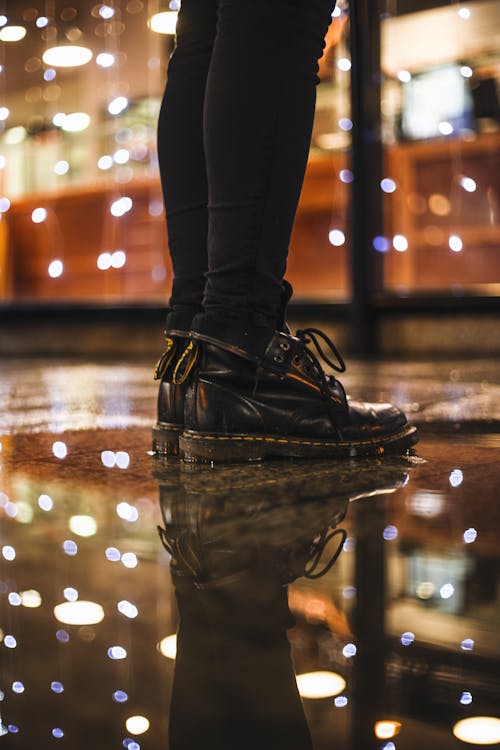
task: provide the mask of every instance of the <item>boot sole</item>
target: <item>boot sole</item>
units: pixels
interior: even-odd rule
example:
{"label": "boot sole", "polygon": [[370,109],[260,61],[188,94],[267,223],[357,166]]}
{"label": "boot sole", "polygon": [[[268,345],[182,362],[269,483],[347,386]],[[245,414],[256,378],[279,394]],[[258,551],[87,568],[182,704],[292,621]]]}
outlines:
{"label": "boot sole", "polygon": [[418,441],[417,428],[407,423],[399,432],[384,436],[378,439],[343,442],[263,435],[227,435],[200,433],[187,430],[179,437],[179,451],[185,461],[202,463],[217,462],[232,462],[255,461],[271,457],[316,458],[348,458],[369,455],[382,455],[386,453],[403,453]]}
{"label": "boot sole", "polygon": [[152,428],[152,451],[160,455],[179,456],[179,439],[183,428],[172,425],[164,425],[158,424]]}

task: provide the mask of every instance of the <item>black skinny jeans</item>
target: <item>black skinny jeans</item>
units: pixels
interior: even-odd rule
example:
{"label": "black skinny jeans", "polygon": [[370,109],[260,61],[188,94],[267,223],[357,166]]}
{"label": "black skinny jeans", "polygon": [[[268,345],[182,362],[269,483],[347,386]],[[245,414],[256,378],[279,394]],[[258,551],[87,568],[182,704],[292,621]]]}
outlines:
{"label": "black skinny jeans", "polygon": [[254,350],[262,350],[281,316],[284,276],[290,237],[307,161],[315,104],[318,60],[324,47],[324,40],[334,6],[334,0],[183,0],[177,27],[177,45],[168,65],[168,78],[158,125],[158,151],[174,276],[167,329],[195,330]]}

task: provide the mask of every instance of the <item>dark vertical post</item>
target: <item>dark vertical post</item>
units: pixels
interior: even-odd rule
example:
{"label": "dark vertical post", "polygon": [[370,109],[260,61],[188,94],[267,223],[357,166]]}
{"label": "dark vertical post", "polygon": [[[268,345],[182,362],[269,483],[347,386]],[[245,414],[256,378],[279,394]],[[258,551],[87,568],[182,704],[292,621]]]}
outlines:
{"label": "dark vertical post", "polygon": [[384,497],[371,500],[367,499],[354,503],[354,534],[356,542],[355,563],[356,604],[353,616],[353,623],[357,648],[354,666],[353,705],[351,732],[351,747],[366,750],[376,750],[381,746],[374,733],[374,724],[384,716],[385,650],[385,561],[383,532],[385,521]]}
{"label": "dark vertical post", "polygon": [[377,353],[376,322],[374,318],[373,299],[374,293],[381,285],[381,256],[373,249],[373,239],[383,233],[382,198],[380,184],[382,177],[382,156],[380,92],[380,0],[351,0],[350,11],[351,20],[350,31],[351,57],[351,108],[353,125],[352,134],[352,170],[354,174],[351,199],[351,243],[352,339],[354,353],[360,356],[368,356]]}

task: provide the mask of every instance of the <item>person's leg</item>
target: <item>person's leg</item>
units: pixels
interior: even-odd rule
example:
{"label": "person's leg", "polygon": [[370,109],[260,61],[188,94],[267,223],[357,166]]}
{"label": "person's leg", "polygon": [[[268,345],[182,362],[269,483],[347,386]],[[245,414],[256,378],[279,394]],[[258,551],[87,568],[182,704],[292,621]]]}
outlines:
{"label": "person's leg", "polygon": [[173,281],[165,331],[167,348],[156,367],[155,376],[160,382],[157,405],[157,423],[153,430],[153,450],[173,455],[178,452],[178,437],[184,426],[184,386],[177,386],[172,382],[175,369],[186,347],[188,335],[194,315],[201,311],[207,270],[208,192],[203,136],[203,113],[206,83],[216,31],[217,7],[216,0],[183,0],[178,19],[175,50],[169,62],[167,82],[158,121],[158,149],[160,172],[167,222],[169,248],[173,269]]}
{"label": "person's leg", "polygon": [[[208,196],[207,172],[203,134],[203,116],[208,71],[213,67],[211,103],[207,108],[210,136],[207,140],[212,146],[211,172],[217,186],[219,168],[225,169],[241,154],[248,154],[247,162],[251,167],[255,161],[253,154],[274,149],[274,137],[268,138],[267,123],[275,118],[268,105],[273,103],[269,86],[263,86],[262,104],[259,104],[258,78],[247,68],[244,73],[255,80],[252,86],[248,85],[231,56],[260,55],[255,46],[257,36],[252,42],[252,48],[238,50],[233,44],[239,40],[239,31],[252,18],[253,6],[236,3],[238,13],[221,24],[218,16],[225,18],[218,0],[184,0],[178,19],[176,46],[168,67],[168,78],[158,124],[158,146],[161,181],[165,202],[170,251],[174,274],[169,312],[166,324],[167,349],[158,364],[155,376],[160,381],[157,424],[153,431],[153,448],[161,452],[176,453],[178,436],[183,427],[184,385],[173,384],[174,372],[185,347],[193,316],[201,311],[207,270]],[[233,139],[225,145],[227,130],[231,131],[231,109],[235,105],[243,112],[243,104],[251,88],[252,104],[263,112],[262,134],[267,142],[263,145],[254,137],[252,121],[245,118],[238,124],[250,129],[251,139],[243,132],[235,132]],[[235,247],[237,256],[239,251],[235,243],[240,237],[231,235],[234,219],[230,212],[221,221],[229,227],[229,232],[223,225],[221,237],[215,237],[217,245],[225,241],[225,252]],[[282,315],[277,327],[285,330],[284,309],[291,293],[291,287],[277,278],[272,281],[277,288]],[[211,58],[216,34],[229,39],[228,51],[222,44],[215,66]],[[241,172],[235,182],[243,181],[252,192],[252,172],[244,165]],[[236,270],[236,285],[230,278],[225,283],[238,295],[238,277],[246,271],[246,264]],[[236,189],[237,185],[223,178],[223,187],[229,197]],[[255,214],[250,205],[245,213],[252,223]],[[273,3],[265,2],[261,7],[268,12],[273,8]],[[278,253],[282,256],[288,242],[287,238]],[[228,124],[219,128],[217,119]],[[217,254],[211,266],[218,263]],[[255,21],[248,27],[255,30]],[[242,216],[237,212],[236,223]],[[211,234],[219,234],[213,227]],[[248,218],[243,225],[248,228]],[[251,39],[252,32],[245,37]]]}
{"label": "person's leg", "polygon": [[167,83],[158,122],[158,151],[161,181],[165,204],[170,254],[174,272],[167,329],[189,331],[193,315],[201,310],[207,268],[208,194],[203,135],[203,112],[206,83],[216,30],[216,0],[183,0],[178,20],[175,50],[169,62]]}
{"label": "person's leg", "polygon": [[217,30],[206,88],[204,129],[209,191],[208,275],[203,305],[204,313],[196,318],[194,329],[200,333],[219,336],[262,353],[270,337],[279,324],[283,290],[282,284],[292,227],[307,161],[315,103],[318,62],[335,2],[330,0],[219,0]]}
{"label": "person's leg", "polygon": [[[162,358],[156,448],[164,441],[166,452],[176,449],[176,437],[182,427],[181,405],[184,401],[184,432],[178,443],[186,458],[194,460],[241,460],[276,455],[299,456],[346,456],[404,450],[416,441],[415,430],[395,406],[366,404],[347,399],[340,383],[324,372],[316,356],[305,345],[325,338],[321,332],[305,331],[296,337],[276,331],[282,318],[283,280],[290,235],[307,159],[314,107],[317,64],[334,3],[328,0],[217,0],[216,33],[206,78],[204,131],[208,192],[208,272],[202,311],[192,321],[190,346],[174,367],[175,347]],[[188,206],[182,205],[176,192],[177,208],[170,217],[199,206],[187,190]],[[175,286],[174,307],[184,304],[189,285]],[[193,268],[180,260],[173,271],[179,279]],[[185,376],[192,373],[186,394],[184,390]],[[179,418],[171,422],[178,402]],[[179,260],[187,250],[173,253]],[[186,236],[179,233],[180,248]],[[340,357],[338,370],[345,368]]]}

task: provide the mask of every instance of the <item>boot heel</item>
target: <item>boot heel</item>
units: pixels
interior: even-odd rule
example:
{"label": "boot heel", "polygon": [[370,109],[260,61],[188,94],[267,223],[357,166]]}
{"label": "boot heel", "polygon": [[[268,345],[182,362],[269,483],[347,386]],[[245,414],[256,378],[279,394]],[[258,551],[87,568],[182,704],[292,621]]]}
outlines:
{"label": "boot heel", "polygon": [[165,427],[157,426],[152,428],[152,450],[158,454],[172,456],[179,456],[179,437],[181,433],[181,429],[173,427]]}

